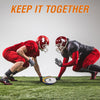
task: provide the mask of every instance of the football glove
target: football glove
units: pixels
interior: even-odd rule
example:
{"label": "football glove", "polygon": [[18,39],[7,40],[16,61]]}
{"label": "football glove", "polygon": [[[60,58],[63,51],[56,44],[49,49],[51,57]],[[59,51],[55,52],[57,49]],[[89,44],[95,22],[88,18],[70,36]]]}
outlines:
{"label": "football glove", "polygon": [[57,58],[55,58],[55,63],[60,67],[62,67],[62,63],[61,60],[60,60]]}
{"label": "football glove", "polygon": [[40,77],[40,82],[42,82],[42,77]]}
{"label": "football glove", "polygon": [[29,63],[30,63],[32,67],[33,65],[34,67],[35,63],[32,59],[29,59]]}

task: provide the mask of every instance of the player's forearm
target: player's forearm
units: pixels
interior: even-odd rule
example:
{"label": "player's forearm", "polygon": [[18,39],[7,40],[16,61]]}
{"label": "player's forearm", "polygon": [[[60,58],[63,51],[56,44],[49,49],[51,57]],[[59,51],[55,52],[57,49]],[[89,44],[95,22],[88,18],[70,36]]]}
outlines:
{"label": "player's forearm", "polygon": [[36,72],[37,72],[38,76],[41,77],[42,76],[40,71],[39,66],[37,62],[37,59],[33,57],[32,58],[32,59],[35,63],[34,67]]}
{"label": "player's forearm", "polygon": [[34,66],[36,73],[37,71],[37,73],[40,78],[42,76],[38,65],[36,65]]}
{"label": "player's forearm", "polygon": [[63,63],[67,63],[69,59],[69,57],[67,58],[63,58]]}
{"label": "player's forearm", "polygon": [[63,63],[63,65],[61,66],[65,67],[69,67],[77,64],[78,63],[79,53],[78,51],[77,51],[73,53],[72,56],[72,60],[71,61],[67,63]]}
{"label": "player's forearm", "polygon": [[65,67],[69,67],[77,64],[75,63],[78,62],[73,60],[67,63],[63,63],[63,65],[61,66]]}

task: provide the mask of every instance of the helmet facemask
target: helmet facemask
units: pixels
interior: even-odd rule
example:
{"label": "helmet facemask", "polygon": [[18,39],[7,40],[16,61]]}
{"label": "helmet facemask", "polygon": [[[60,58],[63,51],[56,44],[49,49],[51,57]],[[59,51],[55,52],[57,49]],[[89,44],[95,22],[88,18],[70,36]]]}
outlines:
{"label": "helmet facemask", "polygon": [[64,46],[63,47],[63,43],[59,43],[55,45],[57,46],[56,50],[59,54],[60,53],[65,49],[66,45]]}
{"label": "helmet facemask", "polygon": [[66,47],[68,43],[69,39],[63,36],[61,36],[57,38],[56,41],[56,47],[57,45],[56,51],[59,53],[61,53]]}
{"label": "helmet facemask", "polygon": [[42,51],[47,52],[48,50],[47,46],[48,48],[48,44],[47,43],[40,45],[40,40],[39,42],[39,49]]}

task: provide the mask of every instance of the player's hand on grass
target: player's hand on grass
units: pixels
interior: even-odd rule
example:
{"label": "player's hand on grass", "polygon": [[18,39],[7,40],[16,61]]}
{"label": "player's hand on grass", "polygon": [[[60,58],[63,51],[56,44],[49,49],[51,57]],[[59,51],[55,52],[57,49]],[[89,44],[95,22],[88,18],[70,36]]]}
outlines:
{"label": "player's hand on grass", "polygon": [[40,82],[44,82],[41,80],[44,78],[40,77]]}
{"label": "player's hand on grass", "polygon": [[32,67],[33,65],[34,67],[35,63],[32,59],[29,59],[29,63],[30,63]]}
{"label": "player's hand on grass", "polygon": [[57,58],[55,58],[55,62],[60,68],[62,65],[62,61]]}

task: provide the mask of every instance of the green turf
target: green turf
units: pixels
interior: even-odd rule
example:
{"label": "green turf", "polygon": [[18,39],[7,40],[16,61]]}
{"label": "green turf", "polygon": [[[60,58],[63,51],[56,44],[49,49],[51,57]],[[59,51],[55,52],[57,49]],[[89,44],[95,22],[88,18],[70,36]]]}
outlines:
{"label": "green turf", "polygon": [[39,78],[37,77],[17,77],[15,78],[19,81],[15,82],[11,82],[14,84],[12,85],[2,85],[4,84],[0,83],[0,100],[100,100],[100,78],[99,76],[95,79],[97,80],[89,80],[89,77],[64,77],[59,81],[53,85],[46,85],[42,83],[39,82]]}

